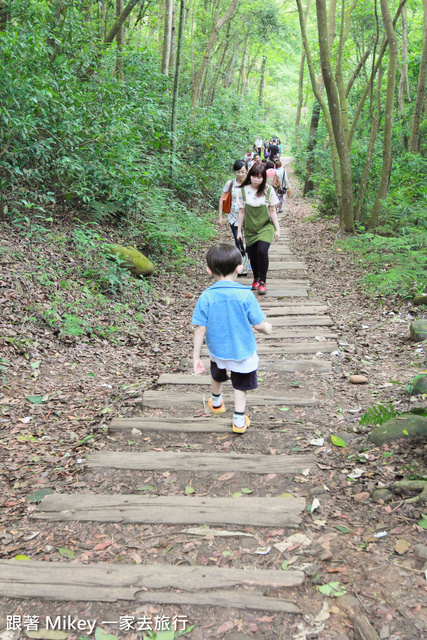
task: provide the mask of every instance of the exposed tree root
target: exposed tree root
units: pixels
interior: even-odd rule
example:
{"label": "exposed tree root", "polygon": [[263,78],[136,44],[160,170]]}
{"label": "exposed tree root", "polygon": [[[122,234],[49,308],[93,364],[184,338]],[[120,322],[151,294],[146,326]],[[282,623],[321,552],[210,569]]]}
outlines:
{"label": "exposed tree root", "polygon": [[406,491],[422,491],[418,495],[411,498],[406,499],[406,503],[423,502],[427,502],[427,480],[419,480],[415,481],[409,480],[404,480],[402,481],[398,481],[392,484],[392,488],[399,489]]}

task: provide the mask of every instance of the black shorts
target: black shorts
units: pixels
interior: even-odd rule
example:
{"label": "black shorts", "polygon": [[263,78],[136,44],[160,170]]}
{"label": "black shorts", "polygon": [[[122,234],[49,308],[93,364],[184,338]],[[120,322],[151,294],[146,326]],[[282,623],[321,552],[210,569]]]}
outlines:
{"label": "black shorts", "polygon": [[[258,387],[257,378],[257,370],[246,373],[234,372],[230,371],[230,376],[233,388],[238,390],[245,391],[253,390]],[[220,369],[215,362],[211,360],[210,363],[211,377],[217,382],[225,382],[228,378],[226,369]]]}

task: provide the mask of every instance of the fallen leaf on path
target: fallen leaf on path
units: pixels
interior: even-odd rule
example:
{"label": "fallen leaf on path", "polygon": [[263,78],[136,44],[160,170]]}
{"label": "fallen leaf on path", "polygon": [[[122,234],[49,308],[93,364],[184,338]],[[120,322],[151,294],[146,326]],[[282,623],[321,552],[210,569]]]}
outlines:
{"label": "fallen leaf on path", "polygon": [[404,554],[410,548],[411,544],[407,541],[403,539],[399,539],[396,543],[394,547],[395,552],[399,554],[400,555]]}

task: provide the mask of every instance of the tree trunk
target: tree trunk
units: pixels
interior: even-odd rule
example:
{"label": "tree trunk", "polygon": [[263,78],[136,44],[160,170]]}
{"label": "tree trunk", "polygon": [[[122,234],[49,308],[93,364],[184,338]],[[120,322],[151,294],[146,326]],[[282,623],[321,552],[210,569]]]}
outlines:
{"label": "tree trunk", "polygon": [[[398,91],[398,105],[402,127],[403,143],[406,150],[408,147],[408,138],[404,129],[405,121],[405,112],[404,97],[405,89],[408,85],[408,66],[407,62],[408,40],[407,20],[406,11],[406,4],[402,9],[401,15],[402,27],[402,40],[401,63],[401,70]],[[407,93],[408,97],[408,101],[410,101],[409,90]]]}
{"label": "tree trunk", "polygon": [[0,32],[2,31],[6,31],[9,15],[10,10],[9,7],[7,0],[0,0]]}
{"label": "tree trunk", "polygon": [[172,25],[171,32],[171,41],[169,61],[169,74],[172,78],[174,76],[176,64],[176,45],[177,47],[176,38],[176,5],[173,1]]}
{"label": "tree trunk", "polygon": [[[116,68],[116,75],[117,79],[122,80],[124,79],[123,72],[123,23],[118,30],[116,36],[117,49]],[[123,0],[116,0],[116,18],[119,18],[123,10]]]}
{"label": "tree trunk", "polygon": [[171,47],[172,27],[173,10],[174,0],[165,0],[165,9],[164,32],[162,53],[161,72],[165,75],[169,75],[169,63]]}
{"label": "tree trunk", "polygon": [[250,34],[247,32],[245,39],[240,72],[240,94],[242,95],[245,91],[247,80],[246,62],[247,56],[247,51],[249,43]]}
{"label": "tree trunk", "polygon": [[174,78],[172,106],[171,125],[172,148],[171,167],[171,180],[173,179],[175,155],[176,154],[177,124],[178,97],[179,93],[179,82],[181,66],[183,43],[183,38],[185,18],[185,0],[180,0],[180,12],[179,16],[178,39],[176,57],[176,65]]}
{"label": "tree trunk", "polygon": [[305,196],[316,188],[312,178],[315,162],[313,152],[317,143],[316,137],[320,116],[321,108],[319,102],[316,101],[313,106],[311,118],[308,143],[307,148],[308,157],[306,165],[306,173],[305,177],[303,195]]}
{"label": "tree trunk", "polygon": [[224,84],[224,88],[228,88],[232,83],[236,57],[238,44],[239,43],[235,42],[233,52],[225,70],[226,78],[225,76]]}
{"label": "tree trunk", "polygon": [[363,174],[359,182],[359,186],[356,205],[355,207],[354,216],[355,220],[359,220],[361,211],[363,204],[370,172],[371,165],[376,138],[378,133],[381,114],[381,93],[382,71],[380,67],[378,74],[377,87],[376,112],[372,122],[370,135],[365,162]]}
{"label": "tree trunk", "polygon": [[389,57],[387,77],[387,85],[386,100],[384,114],[383,161],[379,187],[374,204],[370,221],[368,227],[375,228],[378,224],[383,200],[387,194],[390,178],[392,159],[392,150],[391,146],[393,115],[395,85],[398,60],[398,50],[396,34],[390,14],[388,4],[388,0],[380,0],[382,17],[387,35],[389,50]]}
{"label": "tree trunk", "polygon": [[138,3],[141,0],[129,0],[129,1],[124,8],[119,17],[118,17],[108,33],[105,37],[104,42],[106,44],[111,44],[116,36],[117,33],[133,9]]}
{"label": "tree trunk", "polygon": [[58,51],[58,44],[55,36],[61,24],[64,20],[66,15],[68,6],[62,0],[58,0],[56,4],[51,8],[55,15],[54,18],[54,25],[52,29],[52,35],[49,36],[47,41],[48,45],[52,47],[52,50],[50,56],[50,62],[53,63],[57,55]]}
{"label": "tree trunk", "polygon": [[191,104],[193,113],[196,111],[206,71],[212,51],[216,41],[218,34],[221,29],[230,19],[237,6],[239,0],[232,0],[227,10],[223,16],[216,20],[214,20],[208,42],[205,51],[201,65],[197,73],[193,86],[192,99]]}
{"label": "tree trunk", "polygon": [[[340,208],[340,226],[343,231],[350,232],[354,232],[353,206],[352,183],[352,177],[350,155],[344,130],[341,110],[339,104],[338,92],[332,70],[330,58],[330,46],[328,36],[328,26],[325,0],[316,0],[318,34],[319,40],[319,49],[322,72],[327,96],[332,126],[340,164],[342,196],[342,200]],[[381,0],[385,2],[388,0]]]}
{"label": "tree trunk", "polygon": [[[355,132],[360,115],[367,97],[373,85],[374,80],[382,61],[382,59],[389,43],[388,37],[385,37],[381,45],[378,57],[371,76],[365,87],[364,91],[360,99],[353,118],[353,122],[350,131],[349,146],[351,146],[351,142]],[[401,0],[398,7],[392,24],[394,33],[394,28],[401,13],[402,8],[406,3],[407,0]]]}
{"label": "tree trunk", "polygon": [[417,153],[419,146],[419,131],[426,86],[427,72],[427,0],[423,0],[423,28],[422,53],[420,65],[414,113],[412,123],[409,147],[410,153]]}
{"label": "tree trunk", "polygon": [[260,107],[264,107],[264,99],[265,79],[266,73],[267,57],[264,55],[262,59],[261,71],[260,75],[259,94],[258,102]]}
{"label": "tree trunk", "polygon": [[207,107],[213,104],[216,90],[218,83],[219,77],[221,73],[224,74],[224,71],[222,71],[226,54],[228,50],[229,44],[229,30],[228,28],[226,37],[225,44],[221,58],[214,75],[212,79],[211,85],[206,103]]}
{"label": "tree trunk", "polygon": [[355,81],[360,73],[361,70],[364,66],[369,56],[371,51],[371,47],[368,47],[365,51],[358,63],[354,71],[347,84],[345,92],[347,98]]}
{"label": "tree trunk", "polygon": [[[300,127],[301,114],[303,99],[303,84],[305,61],[305,52],[304,47],[301,54],[299,74],[298,95],[298,100],[296,117],[295,126],[296,138],[296,142],[297,150],[300,151],[300,147],[301,143],[299,127]],[[309,10],[310,4],[310,0],[307,0],[307,3],[304,16],[304,25],[306,26]]]}

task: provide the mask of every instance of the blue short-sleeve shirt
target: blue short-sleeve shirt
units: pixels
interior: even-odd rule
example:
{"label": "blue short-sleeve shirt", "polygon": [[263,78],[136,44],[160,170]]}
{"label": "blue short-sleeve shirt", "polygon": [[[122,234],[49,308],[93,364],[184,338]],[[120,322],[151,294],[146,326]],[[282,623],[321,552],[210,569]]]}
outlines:
{"label": "blue short-sleeve shirt", "polygon": [[222,280],[216,282],[202,293],[196,305],[192,319],[192,324],[200,326],[206,326],[206,343],[210,354],[214,357],[226,360],[244,360],[256,352],[256,342],[252,326],[260,323],[267,318],[250,288],[233,281]]}

